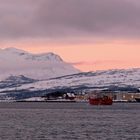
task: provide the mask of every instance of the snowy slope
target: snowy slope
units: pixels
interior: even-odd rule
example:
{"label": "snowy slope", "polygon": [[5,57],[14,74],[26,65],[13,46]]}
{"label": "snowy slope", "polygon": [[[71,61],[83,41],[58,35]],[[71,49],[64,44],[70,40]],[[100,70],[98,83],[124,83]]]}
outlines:
{"label": "snowy slope", "polygon": [[[113,88],[113,90],[116,90],[116,86],[118,88],[127,89],[128,91],[128,88],[140,89],[140,69],[130,69],[126,70],[110,70],[106,71],[88,72],[70,75],[54,78],[47,80],[43,80],[31,82],[26,84],[22,84],[16,88],[17,92],[19,90],[21,94],[22,89],[23,90],[25,91],[27,90],[28,92],[26,94],[34,93],[38,91],[41,91],[47,93],[47,91],[50,92],[50,90],[56,90],[67,89],[84,91],[89,90],[101,90]],[[8,90],[9,91],[13,91],[15,90],[15,86],[11,87],[6,87],[2,89],[0,89],[0,94],[6,94]],[[40,95],[41,92],[39,92]]]}
{"label": "snowy slope", "polygon": [[80,72],[80,71],[75,68],[71,65],[65,62],[57,55],[53,53],[36,54],[32,54],[25,51],[14,48],[7,48],[5,49],[0,49],[0,80],[4,79],[11,75],[17,76],[19,75],[23,75],[26,77],[32,78],[35,79],[47,79],[60,76],[77,73]]}
{"label": "snowy slope", "polygon": [[138,88],[140,88],[140,69],[131,69],[127,70],[118,70],[100,71],[94,72],[82,73],[66,76],[61,77],[52,79],[51,80],[39,81],[35,83],[31,84],[24,85],[19,88],[24,89],[30,89],[28,88],[33,87],[35,88],[31,90],[53,89],[60,89],[66,87],[64,88],[68,88],[70,87],[74,89],[74,88],[81,87],[98,88],[103,88],[111,86],[124,87],[130,86]]}

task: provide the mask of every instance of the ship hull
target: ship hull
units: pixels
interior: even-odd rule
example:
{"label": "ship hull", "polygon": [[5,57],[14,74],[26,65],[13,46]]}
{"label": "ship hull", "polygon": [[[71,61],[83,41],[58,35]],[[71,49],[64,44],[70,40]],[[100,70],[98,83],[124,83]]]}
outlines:
{"label": "ship hull", "polygon": [[140,102],[140,98],[135,98],[136,102]]}
{"label": "ship hull", "polygon": [[110,98],[105,98],[107,99],[103,98],[89,98],[89,103],[92,105],[112,105],[113,104],[113,100]]}

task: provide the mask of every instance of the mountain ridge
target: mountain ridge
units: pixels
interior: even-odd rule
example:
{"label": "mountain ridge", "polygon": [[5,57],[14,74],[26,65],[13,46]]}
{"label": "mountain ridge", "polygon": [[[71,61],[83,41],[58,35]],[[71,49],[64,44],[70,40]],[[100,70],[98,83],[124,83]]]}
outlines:
{"label": "mountain ridge", "polygon": [[[0,99],[23,99],[28,97],[32,97],[41,96],[45,94],[53,91],[82,92],[97,90],[108,90],[114,92],[125,92],[123,91],[132,92],[140,92],[140,68],[124,69],[102,70],[90,72],[82,72],[76,69],[72,66],[64,61],[63,61],[61,57],[53,53],[33,54],[17,49],[13,48],[9,48],[4,50],[0,49]],[[4,65],[3,63],[4,60]]]}
{"label": "mountain ridge", "polygon": [[[132,92],[130,93],[136,92],[140,93],[140,68],[136,68],[138,69],[118,70],[103,71],[91,72],[86,72],[69,75],[62,76],[44,80],[36,80],[30,79],[27,77],[20,76],[18,77],[12,77],[8,79],[16,81],[20,81],[18,83],[14,82],[10,83],[9,80],[1,82],[0,85],[3,88],[0,88],[0,98],[12,97],[12,99],[21,99],[29,97],[34,97],[41,96],[48,93],[56,91],[74,92],[78,93],[96,90],[108,91],[113,92]],[[17,78],[17,80],[14,79]]]}
{"label": "mountain ridge", "polygon": [[52,78],[57,76],[61,76],[69,74],[72,74],[80,72],[81,71],[77,69],[68,63],[62,60],[62,58],[58,55],[51,52],[47,53],[35,54],[29,53],[25,51],[19,49],[13,48],[8,48],[4,49],[1,49],[0,51],[0,79],[2,79],[1,77],[7,77],[10,75],[15,75],[15,76],[19,75],[23,75],[30,78],[37,79],[45,79]]}

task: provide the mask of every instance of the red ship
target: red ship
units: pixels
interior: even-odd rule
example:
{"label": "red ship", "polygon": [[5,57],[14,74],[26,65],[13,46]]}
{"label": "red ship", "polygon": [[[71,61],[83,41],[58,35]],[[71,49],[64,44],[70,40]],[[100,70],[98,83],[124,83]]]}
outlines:
{"label": "red ship", "polygon": [[94,97],[89,97],[89,103],[92,105],[112,105],[113,103],[113,102],[112,98],[107,96],[102,96],[104,97],[98,97],[92,98]]}

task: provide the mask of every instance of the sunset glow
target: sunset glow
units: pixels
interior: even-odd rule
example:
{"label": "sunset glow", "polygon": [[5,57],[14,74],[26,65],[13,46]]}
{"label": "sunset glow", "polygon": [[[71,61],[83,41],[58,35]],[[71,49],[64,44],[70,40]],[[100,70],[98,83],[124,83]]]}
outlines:
{"label": "sunset glow", "polygon": [[140,42],[138,41],[111,41],[92,43],[82,43],[84,44],[76,43],[75,44],[71,43],[49,42],[49,43],[41,41],[34,41],[30,42],[26,41],[18,41],[18,43],[12,42],[11,41],[8,45],[7,43],[3,43],[2,46],[7,47],[12,46],[12,47],[16,46],[17,48],[25,50],[34,53],[38,53],[53,52],[61,56],[63,60],[74,65],[74,66],[82,71],[93,71],[97,70],[114,69],[119,69],[126,68],[124,69],[131,68],[138,68],[140,65],[140,56],[139,54],[140,50],[140,46],[139,48]]}
{"label": "sunset glow", "polygon": [[14,47],[25,50],[30,52],[37,53],[53,52],[61,56],[63,60],[74,65],[74,66],[83,71],[89,71],[109,69],[136,68],[134,67],[140,68],[140,40],[139,42],[140,34],[140,30],[139,32],[140,24],[140,20],[139,16],[140,10],[140,2],[137,0],[106,0],[102,1],[96,0],[63,0],[59,1],[51,0],[38,0],[35,2],[31,0],[25,0],[24,2],[17,0],[12,1],[10,0],[1,1],[0,10],[1,14],[0,35],[0,48]]}

